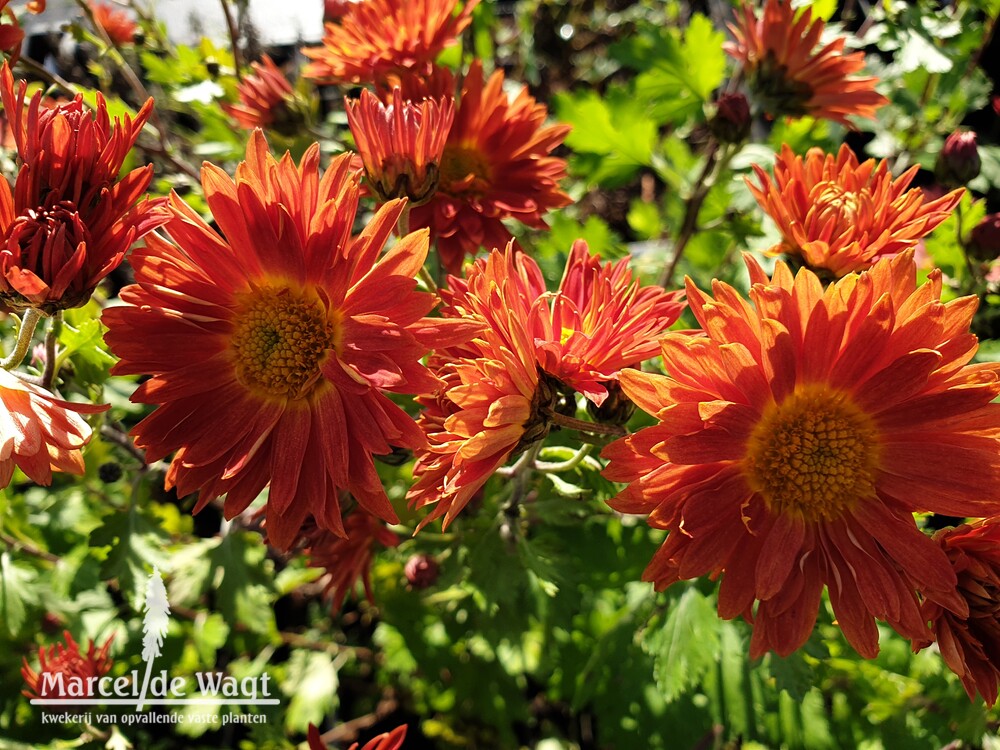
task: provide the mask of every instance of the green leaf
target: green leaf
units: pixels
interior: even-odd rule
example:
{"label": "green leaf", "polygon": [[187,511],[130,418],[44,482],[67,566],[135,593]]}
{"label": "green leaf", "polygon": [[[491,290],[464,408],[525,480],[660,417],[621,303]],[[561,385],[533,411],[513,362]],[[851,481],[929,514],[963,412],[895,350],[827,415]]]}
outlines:
{"label": "green leaf", "polygon": [[217,608],[228,621],[243,621],[252,632],[267,633],[274,629],[273,596],[273,572],[270,564],[265,561],[266,549],[258,536],[243,532],[234,532],[225,536],[221,543],[210,552],[215,577],[214,584]]}
{"label": "green leaf", "polygon": [[142,598],[146,580],[153,567],[168,569],[169,565],[163,549],[168,537],[156,521],[133,506],[125,512],[114,510],[102,518],[102,525],[90,534],[90,547],[109,547],[101,567],[101,577],[106,580],[117,578],[122,593],[137,607]]}
{"label": "green leaf", "polygon": [[320,725],[325,717],[337,704],[338,675],[331,656],[324,651],[296,649],[289,660],[287,676],[282,685],[282,689],[291,697],[285,717],[285,726],[287,730],[305,733],[310,723]]}
{"label": "green leaf", "polygon": [[3,552],[0,556],[0,619],[11,636],[16,636],[25,622],[27,609],[26,603],[35,602],[35,597],[30,585],[35,578],[35,570],[19,565],[13,560],[8,552]]}
{"label": "green leaf", "polygon": [[643,648],[655,658],[654,677],[665,700],[669,702],[681,696],[689,686],[695,685],[716,662],[719,643],[719,621],[713,601],[693,587],[689,587],[670,607],[663,627],[657,630],[650,630],[643,641]]}

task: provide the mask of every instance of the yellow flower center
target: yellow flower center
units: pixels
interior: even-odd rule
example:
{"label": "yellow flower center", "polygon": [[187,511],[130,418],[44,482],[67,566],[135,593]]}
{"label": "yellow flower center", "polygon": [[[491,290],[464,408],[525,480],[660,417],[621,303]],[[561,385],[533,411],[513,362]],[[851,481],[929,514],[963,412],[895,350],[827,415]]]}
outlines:
{"label": "yellow flower center", "polygon": [[491,165],[488,159],[479,149],[472,146],[466,146],[447,144],[444,149],[440,165],[441,183],[453,191],[482,191],[491,181]]}
{"label": "yellow flower center", "polygon": [[840,516],[859,500],[872,496],[874,473],[878,457],[876,429],[871,419],[850,401],[846,394],[821,385],[800,387],[779,405],[769,408],[751,434],[744,464],[747,478],[752,489],[761,495],[771,512],[796,514],[809,521],[831,520]]}
{"label": "yellow flower center", "polygon": [[848,190],[836,182],[826,181],[817,184],[814,192],[816,196],[815,202],[819,211],[823,214],[824,219],[853,224],[857,215],[861,197],[856,192]]}
{"label": "yellow flower center", "polygon": [[322,364],[328,350],[336,346],[337,326],[317,298],[285,288],[264,287],[249,292],[240,300],[231,341],[239,381],[250,388],[278,398],[302,399],[311,392],[320,378]]}

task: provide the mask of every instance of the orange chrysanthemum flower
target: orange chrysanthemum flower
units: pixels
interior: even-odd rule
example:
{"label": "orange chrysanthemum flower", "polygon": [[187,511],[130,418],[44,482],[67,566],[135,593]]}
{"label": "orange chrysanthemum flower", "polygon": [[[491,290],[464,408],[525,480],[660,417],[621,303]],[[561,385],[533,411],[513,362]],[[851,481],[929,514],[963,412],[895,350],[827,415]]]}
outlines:
{"label": "orange chrysanthemum flower", "polygon": [[747,181],[751,191],[765,212],[773,219],[784,240],[771,251],[800,258],[810,268],[840,277],[869,267],[882,257],[894,255],[915,245],[948,217],[961,198],[963,190],[959,189],[933,201],[925,201],[921,189],[907,189],[919,168],[915,166],[894,180],[885,160],[876,164],[874,158],[860,164],[848,145],[842,145],[836,157],[817,148],[810,149],[804,159],[785,145],[775,161],[774,182],[759,166],[753,166],[761,185]]}
{"label": "orange chrysanthemum flower", "polygon": [[51,485],[53,470],[82,475],[85,468],[81,450],[91,439],[91,428],[80,415],[104,412],[109,406],[64,401],[53,397],[48,391],[22,380],[6,370],[0,369],[0,454],[0,488],[8,487],[16,465],[36,484]]}
{"label": "orange chrysanthemum flower", "polygon": [[[401,725],[391,731],[378,735],[366,743],[360,750],[400,750],[406,737],[407,725]],[[316,726],[310,723],[308,730],[307,740],[309,750],[328,750]],[[356,750],[360,746],[355,741],[348,750]]]}
{"label": "orange chrysanthemum flower", "polygon": [[425,100],[417,104],[404,100],[397,87],[388,106],[367,90],[363,90],[359,101],[346,100],[347,117],[358,150],[363,160],[368,183],[375,195],[382,201],[406,197],[413,203],[421,203],[428,199],[438,187],[439,167],[449,130],[454,118],[454,99]]}
{"label": "orange chrysanthemum flower", "polygon": [[544,437],[551,427],[552,414],[563,391],[574,388],[599,405],[607,398],[608,388],[623,367],[635,365],[657,353],[656,338],[676,320],[684,307],[679,294],[637,285],[624,261],[603,266],[581,240],[573,246],[559,293],[547,294],[539,265],[522,253],[515,253],[511,246],[475,262],[466,280],[450,277],[443,316],[480,322],[483,331],[466,345],[437,350],[430,364],[445,385],[434,395],[418,399],[426,408],[418,421],[428,437],[428,448],[418,454],[410,500],[415,507],[437,504],[422,526],[439,517],[448,525],[492,474],[512,456]]}
{"label": "orange chrysanthemum flower", "polygon": [[469,327],[461,322],[424,319],[436,302],[433,295],[417,291],[414,278],[427,253],[427,233],[415,232],[400,239],[386,255],[378,256],[402,212],[402,202],[385,203],[358,238],[350,236],[359,201],[359,175],[349,169],[350,153],[336,158],[320,180],[318,144],[308,149],[298,167],[288,154],[278,163],[259,129],[251,135],[246,161],[238,166],[235,182],[213,164],[204,165],[202,175],[206,198],[222,237],[176,196],[170,201],[173,217],[167,227],[177,246],[152,236],[131,258],[137,284],[122,291],[123,306],[106,309],[107,343],[120,359],[114,374],[150,374],[131,397],[137,402],[161,405],[133,429],[136,443],[155,461],[176,450],[166,481],[183,495],[200,489],[196,510],[226,492],[225,515],[230,518],[244,510],[270,482],[265,514],[269,541],[287,550],[310,513],[320,527],[344,536],[338,493],[346,488],[365,510],[391,523],[398,521],[373,465],[372,454],[388,454],[394,445],[416,449],[425,442],[415,423],[383,392],[416,393],[434,390],[437,382],[419,361],[434,344],[448,345],[468,336]]}
{"label": "orange chrysanthemum flower", "polygon": [[91,0],[88,4],[93,16],[94,23],[99,29],[103,29],[112,43],[118,46],[132,44],[138,27],[134,20],[123,10],[116,9],[112,4]]}
{"label": "orange chrysanthemum flower", "polygon": [[481,65],[478,61],[473,64],[464,80],[460,104],[443,152],[439,187],[431,201],[414,209],[411,215],[411,227],[429,227],[445,269],[457,275],[466,254],[474,254],[482,247],[490,249],[503,247],[512,237],[501,219],[514,218],[531,227],[547,228],[542,216],[547,210],[567,205],[571,199],[559,189],[558,183],[566,174],[566,161],[548,154],[562,143],[570,128],[565,125],[544,125],[548,110],[524,89],[512,102],[503,89],[504,75],[498,70],[485,82]]}
{"label": "orange chrysanthemum flower", "polygon": [[467,0],[463,8],[456,13],[459,0],[364,0],[348,6],[337,24],[326,24],[322,47],[304,48],[303,53],[312,60],[303,71],[304,77],[323,83],[382,83],[391,75],[411,71],[424,72],[445,48],[454,44],[471,21],[472,11],[480,0]]}
{"label": "orange chrysanthemum flower", "polygon": [[723,48],[741,63],[756,100],[768,114],[825,118],[853,127],[847,118],[853,115],[873,119],[878,108],[888,103],[887,99],[875,91],[876,78],[853,76],[864,68],[864,55],[860,52],[844,53],[846,38],[840,37],[825,45],[820,42],[825,24],[821,18],[813,19],[811,8],[795,9],[789,0],[764,0],[763,18],[758,18],[753,4],[745,1],[737,11],[736,23],[729,26],[736,43],[726,43]]}
{"label": "orange chrysanthemum flower", "polygon": [[705,336],[667,334],[661,342],[666,376],[626,370],[619,377],[624,393],[660,422],[606,447],[606,478],[630,484],[610,504],[620,512],[649,515],[649,525],[671,532],[643,575],[660,590],[681,579],[722,575],[718,609],[725,619],[742,614],[755,625],[750,652],[755,657],[771,649],[785,656],[803,644],[814,627],[824,584],[846,639],[866,658],[878,653],[876,618],[887,621],[906,637],[918,639],[928,634],[916,592],[964,614],[965,610],[947,554],[916,527],[912,511],[928,511],[963,517],[991,515],[1000,510],[1000,404],[990,404],[1000,392],[1000,365],[969,365],[978,341],[968,330],[977,302],[972,296],[942,304],[940,271],[918,289],[912,252],[906,252],[824,288],[818,276],[804,268],[795,276],[780,262],[771,280],[749,256],[752,308],[731,286],[715,281],[713,299],[688,283],[688,300]]}
{"label": "orange chrysanthemum flower", "polygon": [[164,201],[142,198],[152,178],[152,165],[136,169],[119,180],[118,176],[127,155],[152,110],[151,98],[133,120],[127,116],[112,123],[103,98],[99,96],[96,114],[85,111],[82,96],[50,108],[43,106],[40,91],[25,108],[26,85],[22,82],[15,94],[13,75],[6,63],[0,73],[0,92],[13,132],[21,165],[12,195],[6,180],[0,180],[0,300],[16,310],[34,306],[47,313],[85,304],[98,283],[119,264],[133,243],[166,221],[166,213],[159,208]]}
{"label": "orange chrysanthemum flower", "polygon": [[415,482],[408,495],[413,508],[435,504],[432,513],[421,521],[420,528],[443,515],[445,529],[498,468],[514,455],[548,434],[549,422],[544,410],[551,407],[556,395],[552,384],[539,372],[529,323],[532,307],[546,289],[537,263],[509,247],[504,251],[495,251],[471,267],[466,281],[451,277],[442,316],[480,322],[483,331],[464,346],[437,349],[429,364],[444,384],[434,395],[417,398],[425,408],[418,421],[427,436],[429,449],[418,453],[414,472]]}
{"label": "orange chrysanthemum flower", "polygon": [[333,611],[339,611],[347,594],[354,590],[358,581],[362,582],[368,602],[374,602],[371,584],[371,563],[377,548],[391,548],[399,545],[399,537],[385,526],[384,522],[359,508],[344,518],[345,538],[318,527],[302,533],[303,551],[310,567],[323,568],[327,572],[323,589],[324,593],[332,596]]}
{"label": "orange chrysanthemum flower", "polygon": [[958,578],[958,591],[967,608],[957,613],[929,598],[922,604],[922,615],[931,623],[935,638],[918,639],[913,643],[916,651],[936,641],[944,661],[960,678],[970,698],[974,700],[977,690],[991,707],[996,702],[1000,677],[1000,524],[995,518],[940,531],[935,537],[951,563]]}
{"label": "orange chrysanthemum flower", "polygon": [[238,86],[239,104],[222,104],[223,110],[237,121],[240,127],[250,130],[257,128],[269,128],[286,135],[295,134],[303,121],[303,117],[294,110],[295,95],[291,83],[268,55],[264,55],[261,62],[251,63],[253,73],[244,77]]}
{"label": "orange chrysanthemum flower", "polygon": [[535,333],[538,361],[543,370],[599,406],[603,404],[608,395],[607,387],[623,368],[634,366],[659,354],[658,338],[679,318],[685,306],[682,292],[667,292],[657,286],[641,286],[633,276],[627,260],[602,265],[600,257],[590,254],[586,241],[578,240],[573,245],[557,295],[552,299],[551,311],[542,307]]}
{"label": "orange chrysanthemum flower", "polygon": [[[108,653],[114,636],[110,636],[98,650],[92,640],[89,644],[86,656],[81,652],[79,646],[68,631],[64,631],[65,646],[60,642],[46,649],[42,646],[38,650],[39,667],[37,673],[24,658],[21,674],[27,685],[27,690],[21,691],[25,696],[34,699],[53,699],[71,697],[89,697],[93,695],[92,685],[90,678],[101,677],[109,672],[114,663]],[[70,693],[68,680],[78,678],[84,694]]]}

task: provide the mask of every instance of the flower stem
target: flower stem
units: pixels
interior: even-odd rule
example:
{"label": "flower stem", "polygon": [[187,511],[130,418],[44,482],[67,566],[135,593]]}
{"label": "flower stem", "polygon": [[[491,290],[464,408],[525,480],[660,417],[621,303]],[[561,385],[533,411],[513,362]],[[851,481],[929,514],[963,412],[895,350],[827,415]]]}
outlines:
{"label": "flower stem", "polygon": [[619,436],[624,436],[628,433],[623,426],[603,424],[590,422],[565,415],[552,411],[548,411],[546,416],[554,424],[560,427],[586,433]]}
{"label": "flower stem", "polygon": [[62,311],[58,311],[50,318],[45,340],[45,344],[46,358],[41,380],[41,387],[51,390],[56,370],[56,354],[57,344],[62,328]]}
{"label": "flower stem", "polygon": [[0,361],[0,367],[7,370],[12,370],[22,363],[30,347],[35,329],[42,316],[41,312],[34,308],[28,308],[20,322],[15,347],[9,356]]}
{"label": "flower stem", "polygon": [[540,472],[553,473],[558,473],[572,470],[577,467],[590,453],[593,445],[585,443],[568,459],[561,462],[552,462],[536,461],[534,468]]}
{"label": "flower stem", "polygon": [[693,191],[686,201],[684,218],[681,229],[675,242],[673,256],[665,268],[659,280],[659,285],[667,289],[671,286],[676,269],[687,245],[698,229],[698,215],[708,194],[717,181],[720,174],[735,153],[734,147],[727,145],[723,147],[713,138],[709,143],[703,167]]}

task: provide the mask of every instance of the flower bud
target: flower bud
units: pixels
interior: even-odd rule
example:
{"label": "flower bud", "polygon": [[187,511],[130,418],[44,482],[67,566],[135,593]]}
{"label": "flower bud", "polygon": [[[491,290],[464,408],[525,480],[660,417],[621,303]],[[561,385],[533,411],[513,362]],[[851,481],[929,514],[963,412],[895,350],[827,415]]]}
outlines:
{"label": "flower bud", "polygon": [[977,146],[977,137],[974,131],[957,131],[948,136],[938,156],[935,168],[935,174],[939,182],[947,186],[963,186],[980,174],[981,160]]}
{"label": "flower bud", "polygon": [[439,574],[439,566],[434,558],[423,554],[418,554],[409,558],[405,565],[404,572],[408,582],[414,589],[426,589],[435,583]]}
{"label": "flower bud", "polygon": [[610,382],[606,384],[608,396],[599,407],[588,400],[587,405],[588,412],[595,421],[605,424],[622,425],[626,424],[635,412],[635,404],[626,396],[617,382]]}
{"label": "flower bud", "polygon": [[720,94],[714,105],[715,111],[708,121],[709,130],[718,141],[729,144],[737,144],[743,142],[750,135],[751,121],[751,115],[748,100],[742,93]]}
{"label": "flower bud", "polygon": [[984,262],[994,260],[1000,257],[1000,213],[994,213],[987,216],[971,231],[968,244],[968,251],[976,259]]}

